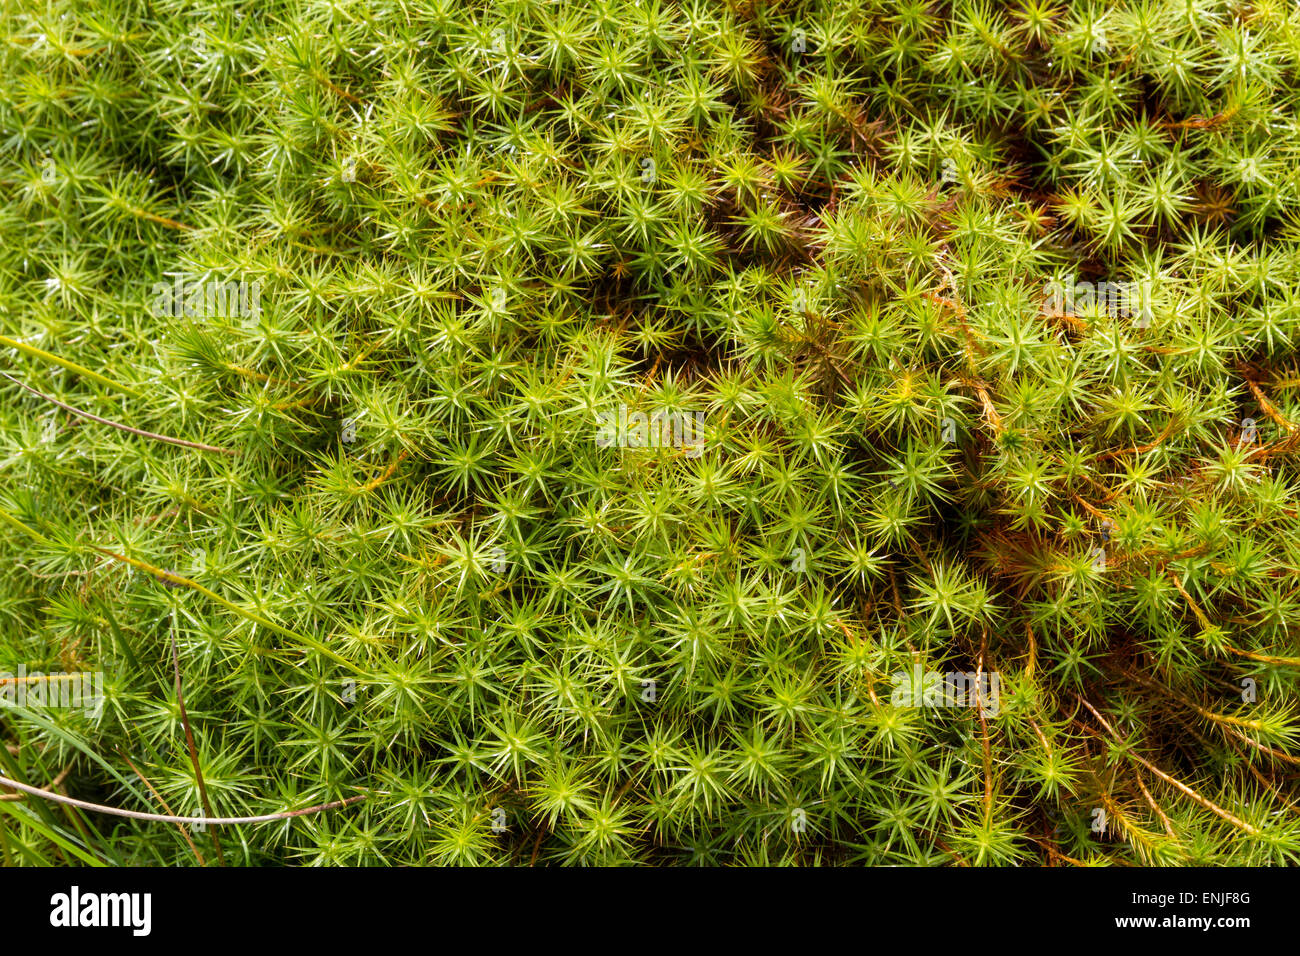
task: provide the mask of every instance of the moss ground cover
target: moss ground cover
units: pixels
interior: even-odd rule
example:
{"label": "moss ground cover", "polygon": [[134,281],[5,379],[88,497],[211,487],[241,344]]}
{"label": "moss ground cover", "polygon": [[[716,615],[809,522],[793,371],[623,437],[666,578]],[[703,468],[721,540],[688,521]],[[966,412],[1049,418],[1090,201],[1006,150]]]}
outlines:
{"label": "moss ground cover", "polygon": [[[1297,723],[1300,403],[1300,8],[1284,2],[640,2],[275,0],[263,3],[5,0],[0,92],[0,776],[62,796],[193,823],[119,817],[0,787],[0,858],[6,863],[215,864],[1295,864],[1300,846]],[[202,820],[298,812],[293,818],[219,826]]]}

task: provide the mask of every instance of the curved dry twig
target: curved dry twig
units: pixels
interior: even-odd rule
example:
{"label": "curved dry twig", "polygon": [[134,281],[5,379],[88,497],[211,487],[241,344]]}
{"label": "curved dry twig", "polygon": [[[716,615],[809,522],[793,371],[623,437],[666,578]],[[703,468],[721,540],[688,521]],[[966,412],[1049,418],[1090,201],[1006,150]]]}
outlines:
{"label": "curved dry twig", "polygon": [[29,392],[73,414],[138,436],[193,449],[237,456],[237,451],[171,437],[134,428],[93,414],[69,405],[28,385],[20,380],[1,371],[0,375]]}
{"label": "curved dry twig", "polygon": [[88,802],[25,784],[0,776],[0,787],[10,788],[30,795],[90,811],[145,821],[207,825],[233,825],[272,822],[351,805],[368,798],[369,794],[361,794],[342,800],[293,811],[288,811],[257,816],[220,818],[166,815],[135,811]]}

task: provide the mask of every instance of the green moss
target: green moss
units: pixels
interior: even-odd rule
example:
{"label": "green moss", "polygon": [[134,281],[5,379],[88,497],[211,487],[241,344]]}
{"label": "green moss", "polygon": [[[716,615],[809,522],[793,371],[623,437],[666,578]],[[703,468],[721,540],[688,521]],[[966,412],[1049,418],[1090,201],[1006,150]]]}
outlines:
{"label": "green moss", "polygon": [[357,2],[233,4],[8,3],[0,69],[0,415],[0,671],[103,672],[103,709],[27,706],[0,711],[2,775],[124,809],[224,816],[262,815],[367,794],[365,801],[277,823],[201,830],[72,811],[38,799],[0,800],[0,848],[7,862],[390,864],[457,863],[1296,864],[1300,541],[1296,478],[1300,246],[1300,21],[1284,2],[912,3]]}

